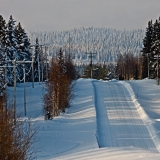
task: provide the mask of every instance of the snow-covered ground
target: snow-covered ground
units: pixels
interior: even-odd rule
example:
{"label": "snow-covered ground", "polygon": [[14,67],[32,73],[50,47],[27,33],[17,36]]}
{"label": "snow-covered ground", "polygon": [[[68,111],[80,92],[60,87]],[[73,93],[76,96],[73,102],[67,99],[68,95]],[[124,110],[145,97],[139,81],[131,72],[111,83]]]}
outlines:
{"label": "snow-covered ground", "polygon": [[[95,159],[129,160],[127,159],[134,160],[140,159],[147,160],[160,160],[160,90],[160,86],[157,86],[155,80],[122,81],[101,81],[86,79],[78,79],[74,91],[75,96],[70,108],[67,109],[65,114],[62,114],[52,120],[45,121],[42,113],[43,101],[42,103],[43,90],[44,84],[35,83],[35,87],[33,89],[31,83],[26,83],[26,105],[27,117],[30,117],[32,121],[34,121],[39,128],[37,136],[39,140],[34,146],[38,149],[37,158],[39,160],[49,160],[56,159],[65,160],[78,159],[82,160]],[[23,93],[24,91],[23,84],[17,84],[17,112],[24,116],[24,100]],[[8,88],[11,101],[13,94],[13,87]]]}

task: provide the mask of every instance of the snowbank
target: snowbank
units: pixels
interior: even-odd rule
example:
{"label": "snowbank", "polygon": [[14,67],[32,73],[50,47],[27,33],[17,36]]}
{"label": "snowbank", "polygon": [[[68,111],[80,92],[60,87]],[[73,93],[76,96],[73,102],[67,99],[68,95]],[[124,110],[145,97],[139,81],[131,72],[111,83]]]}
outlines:
{"label": "snowbank", "polygon": [[158,150],[160,153],[160,141],[158,133],[160,133],[156,130],[154,120],[150,119],[148,115],[147,115],[145,111],[138,101],[136,96],[130,84],[125,81],[120,81],[120,83],[122,83],[128,90],[133,101],[134,102],[138,112],[139,112],[140,115],[143,121],[146,125],[149,132]]}

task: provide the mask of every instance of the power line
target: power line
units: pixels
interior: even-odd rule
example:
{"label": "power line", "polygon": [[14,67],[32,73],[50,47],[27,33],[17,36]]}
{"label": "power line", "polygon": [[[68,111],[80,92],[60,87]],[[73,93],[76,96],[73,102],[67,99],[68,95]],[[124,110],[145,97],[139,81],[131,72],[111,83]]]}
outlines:
{"label": "power line", "polygon": [[92,59],[95,54],[96,54],[98,53],[94,53],[90,52],[85,54],[89,54],[90,62],[91,74],[91,80],[92,78],[92,71],[93,73],[92,69],[93,71],[92,63]]}
{"label": "power line", "polygon": [[[25,69],[24,65],[27,63],[32,63],[35,61],[24,61],[26,60],[20,61],[13,60],[9,60],[4,62],[12,62],[13,64],[13,66],[5,66],[7,65],[3,66],[0,66],[0,68],[6,68],[10,67],[13,68],[14,78],[14,100],[13,104],[14,116],[15,120],[16,118],[16,76],[17,78],[16,73],[17,75],[16,70],[16,64],[23,64],[23,70],[24,74],[23,72],[24,76],[24,112],[26,117],[26,95],[25,80]],[[5,76],[7,77],[7,72],[5,73],[6,75]]]}

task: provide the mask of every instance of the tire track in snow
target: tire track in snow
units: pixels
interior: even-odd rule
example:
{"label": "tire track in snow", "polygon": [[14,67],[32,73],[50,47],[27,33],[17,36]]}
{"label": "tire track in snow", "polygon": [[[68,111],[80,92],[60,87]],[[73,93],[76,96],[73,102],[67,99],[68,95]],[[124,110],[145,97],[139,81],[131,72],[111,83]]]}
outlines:
{"label": "tire track in snow", "polygon": [[[110,126],[108,122],[109,122],[108,119],[106,112],[106,111],[105,107],[104,102],[101,98],[101,97],[100,95],[97,99],[97,90],[96,83],[98,82],[93,82],[93,85],[95,94],[94,98],[95,96],[95,103],[97,123],[97,137],[100,149],[101,147],[105,147],[107,146],[112,147],[112,142],[113,144],[111,137],[110,132],[107,131],[110,130]],[[99,106],[102,108],[98,109],[98,107]],[[106,138],[107,136],[108,138],[108,139]]]}
{"label": "tire track in snow", "polygon": [[121,83],[117,82],[111,82],[107,83],[101,82],[94,82],[93,80],[93,84],[95,92],[95,102],[97,121],[97,135],[100,148],[101,147],[133,147],[146,149],[151,151],[158,152],[156,147],[148,131],[147,127],[144,123],[140,116],[134,103],[129,93],[129,92]]}

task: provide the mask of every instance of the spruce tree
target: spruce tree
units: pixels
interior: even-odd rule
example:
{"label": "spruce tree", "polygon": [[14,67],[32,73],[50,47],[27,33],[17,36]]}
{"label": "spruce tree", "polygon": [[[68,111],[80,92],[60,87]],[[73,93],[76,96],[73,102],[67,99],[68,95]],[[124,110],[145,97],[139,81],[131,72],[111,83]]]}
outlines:
{"label": "spruce tree", "polygon": [[145,38],[143,40],[143,54],[151,53],[151,49],[153,38],[153,28],[152,21],[149,21],[148,23],[148,27],[146,29]]}
{"label": "spruce tree", "polygon": [[[5,64],[5,37],[6,39],[5,34],[6,36],[5,31],[5,21],[1,15],[0,16],[0,66],[4,66]],[[0,68],[0,88],[1,88],[0,92],[0,96],[2,96],[5,88],[4,87],[4,86],[6,82],[5,81],[5,68],[1,67]]]}
{"label": "spruce tree", "polygon": [[6,41],[6,34],[5,29],[6,27],[6,23],[1,14],[0,16],[0,38],[1,44],[4,48],[5,47]]}
{"label": "spruce tree", "polygon": [[[13,67],[13,63],[10,61],[15,60],[19,60],[20,58],[18,54],[17,49],[18,46],[16,37],[15,32],[15,23],[16,21],[11,17],[13,16],[10,16],[9,21],[6,26],[6,53],[5,51],[6,55],[7,65],[8,67],[7,72],[7,76],[9,85],[13,85],[13,78],[14,80],[13,73],[13,68],[10,67]],[[17,75],[18,79],[20,77],[20,73],[18,69],[17,71]]]}
{"label": "spruce tree", "polygon": [[[142,78],[148,77],[149,79],[148,74],[148,62],[149,64],[148,60],[150,59],[154,59],[153,56],[153,54],[151,52],[151,48],[153,41],[153,27],[152,20],[148,22],[148,27],[146,29],[145,38],[143,40],[143,51],[142,49],[143,54],[142,55],[143,58],[142,67],[143,65],[142,70]],[[150,66],[152,66],[151,63]],[[149,69],[151,69],[150,67]]]}
{"label": "spruce tree", "polygon": [[[20,23],[19,22],[15,29],[16,36],[18,45],[17,49],[19,57],[20,57],[19,60],[24,61],[22,60],[26,61],[30,61],[31,59],[31,54],[29,49],[30,43],[27,35],[25,31],[22,27]],[[25,64],[26,82],[27,81],[31,81],[31,64],[29,63],[27,64]],[[23,77],[23,68],[22,64],[19,64],[20,67],[19,67],[21,75],[21,80]]]}
{"label": "spruce tree", "polygon": [[66,71],[66,67],[64,63],[64,59],[62,50],[61,47],[58,55],[58,61],[60,68],[60,75],[64,74]]}
{"label": "spruce tree", "polygon": [[38,82],[39,81],[40,71],[39,72],[40,66],[40,54],[39,56],[40,50],[38,38],[36,38],[35,51],[34,65],[34,74],[35,82]]}
{"label": "spruce tree", "polygon": [[156,57],[152,60],[152,64],[154,71],[154,77],[158,77],[157,76],[159,77],[159,72],[158,74],[159,70],[159,66],[160,60],[159,62],[160,52],[160,20],[156,20],[153,26],[153,40],[151,48],[152,53],[153,57]]}
{"label": "spruce tree", "polygon": [[[0,68],[0,97],[3,96],[5,88],[5,68],[1,67]],[[0,66],[4,66],[4,60],[3,56],[4,52],[3,54],[4,51],[2,47],[3,47],[1,41],[0,42]]]}

